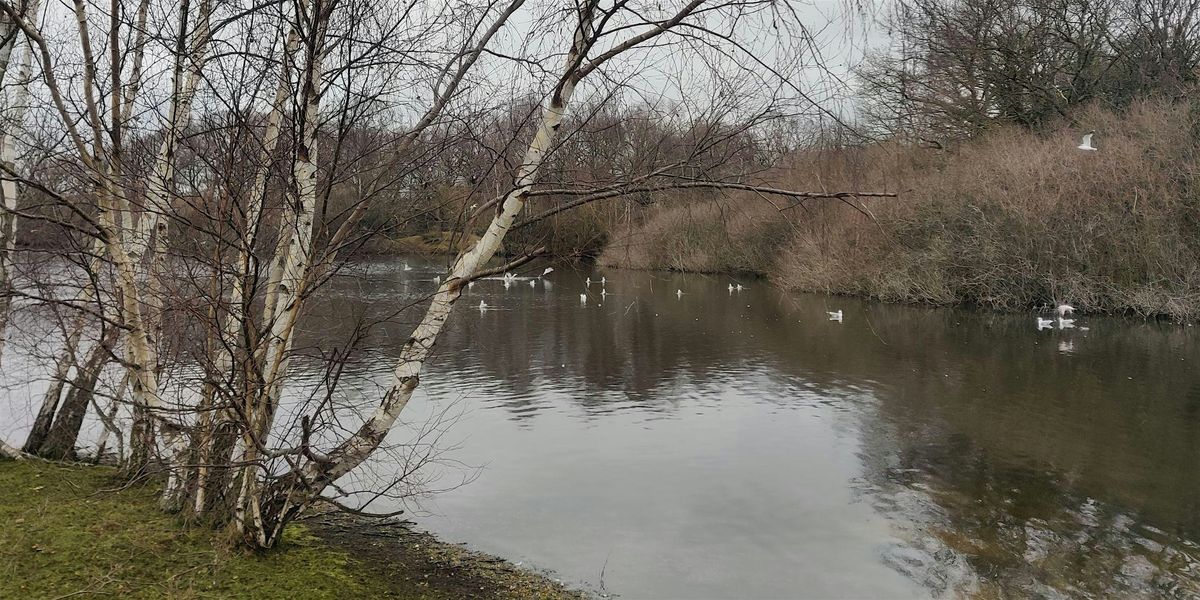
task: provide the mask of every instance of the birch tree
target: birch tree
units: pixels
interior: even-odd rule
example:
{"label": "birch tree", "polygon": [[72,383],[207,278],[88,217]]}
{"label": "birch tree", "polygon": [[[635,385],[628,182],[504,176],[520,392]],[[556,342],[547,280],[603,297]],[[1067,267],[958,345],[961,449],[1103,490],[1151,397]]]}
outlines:
{"label": "birch tree", "polygon": [[[386,448],[465,286],[475,279],[525,263],[539,251],[523,247],[503,265],[493,263],[511,231],[594,202],[673,189],[735,189],[795,200],[844,194],[783,190],[741,175],[717,177],[713,155],[762,123],[787,112],[779,104],[795,73],[769,69],[749,39],[795,14],[770,0],[691,0],[667,6],[623,0],[526,5],[526,0],[426,4],[417,0],[294,0],[245,6],[186,0],[166,11],[152,0],[130,7],[72,2],[73,37],[56,43],[79,48],[78,78],[40,26],[7,0],[0,7],[35,52],[45,92],[42,105],[62,134],[47,150],[64,157],[67,185],[13,172],[12,178],[38,190],[59,212],[43,217],[97,257],[78,261],[91,279],[72,300],[48,300],[76,312],[53,372],[56,382],[74,381],[64,400],[62,383],[44,401],[26,450],[70,457],[88,402],[83,400],[107,368],[128,392],[132,417],[127,436],[115,426],[115,411],[97,415],[130,452],[119,452],[131,476],[157,475],[166,479],[163,506],[197,520],[232,529],[251,547],[274,547],[289,522],[318,502],[337,502],[338,482]],[[481,234],[458,254],[419,310],[418,325],[403,343],[387,389],[350,415],[334,405],[341,358],[330,358],[323,398],[295,398],[296,341],[306,304],[352,255],[364,233],[363,218],[381,198],[411,199],[414,188],[428,183],[429,165],[453,148],[479,144],[470,124],[501,108],[494,97],[502,91],[527,100],[529,124],[503,133],[488,173],[448,174],[468,182],[490,176],[491,196],[458,208],[464,240],[476,225]],[[639,72],[645,63],[707,51],[687,72],[705,72],[697,83],[674,79],[681,102],[712,105],[694,118],[691,151],[647,161],[603,181],[572,181],[555,163],[582,128],[623,89],[673,81]],[[156,14],[172,15],[167,42],[141,37]],[[154,56],[170,58],[167,73],[143,72]],[[161,103],[144,96],[147,90],[167,90]],[[342,418],[355,419],[348,429],[327,426]],[[162,348],[178,348],[172,365]],[[734,76],[712,66],[727,63]]]}

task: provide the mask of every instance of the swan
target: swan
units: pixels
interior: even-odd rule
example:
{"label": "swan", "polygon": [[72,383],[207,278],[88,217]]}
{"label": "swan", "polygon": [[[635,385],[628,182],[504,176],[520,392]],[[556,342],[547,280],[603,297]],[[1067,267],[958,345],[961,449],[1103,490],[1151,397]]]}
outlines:
{"label": "swan", "polygon": [[1098,149],[1092,146],[1092,141],[1095,131],[1090,131],[1082,137],[1081,144],[1077,148],[1081,150],[1088,151],[1097,151]]}
{"label": "swan", "polygon": [[834,321],[843,322],[843,310],[838,310],[836,311],[827,311],[829,316],[829,320]]}

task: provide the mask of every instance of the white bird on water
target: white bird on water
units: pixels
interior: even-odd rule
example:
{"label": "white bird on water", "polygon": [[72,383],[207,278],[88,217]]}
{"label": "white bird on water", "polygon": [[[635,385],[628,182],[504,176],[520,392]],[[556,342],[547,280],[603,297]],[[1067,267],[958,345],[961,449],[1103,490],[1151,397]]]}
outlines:
{"label": "white bird on water", "polygon": [[1075,309],[1070,305],[1064,303],[1057,306],[1055,310],[1056,314],[1060,317],[1064,317],[1065,316],[1073,313]]}
{"label": "white bird on water", "polygon": [[581,293],[580,296],[580,300],[581,304],[585,304],[586,306],[587,300],[588,298],[586,293]]}
{"label": "white bird on water", "polygon": [[1081,144],[1077,148],[1081,150],[1088,151],[1097,151],[1096,147],[1092,146],[1092,141],[1095,131],[1090,131],[1082,137]]}
{"label": "white bird on water", "polygon": [[1060,317],[1057,320],[1058,328],[1063,329],[1073,328],[1076,326],[1074,325],[1075,319],[1067,319]]}
{"label": "white bird on water", "polygon": [[735,290],[739,292],[746,288],[739,283],[735,286]]}
{"label": "white bird on water", "polygon": [[602,299],[607,296],[607,292],[606,289],[602,289],[601,293]]}
{"label": "white bird on water", "polygon": [[1048,328],[1052,328],[1055,322],[1053,319],[1044,319],[1040,317],[1036,317],[1036,322],[1037,330],[1040,331]]}
{"label": "white bird on water", "polygon": [[480,311],[481,312],[485,312],[488,308],[488,306],[485,301],[481,300],[478,307]]}
{"label": "white bird on water", "polygon": [[403,265],[403,271],[411,271],[412,267],[406,262],[404,262]]}
{"label": "white bird on water", "polygon": [[536,287],[536,280],[534,279],[530,279],[529,284],[531,288],[534,287]]}
{"label": "white bird on water", "polygon": [[593,283],[592,282],[589,276],[588,278],[585,279],[585,285],[591,287],[589,286]]}
{"label": "white bird on water", "polygon": [[841,309],[836,311],[827,311],[829,316],[829,320],[833,321],[842,322],[843,320],[843,313]]}
{"label": "white bird on water", "polygon": [[605,285],[606,283],[606,277],[602,276],[601,281],[600,280],[601,285]]}
{"label": "white bird on water", "polygon": [[677,289],[677,293],[676,291],[677,298],[680,298],[680,300],[683,294],[684,294],[681,289]]}
{"label": "white bird on water", "polygon": [[441,281],[441,280],[440,276],[434,276],[433,278],[433,282],[436,283],[440,283]]}
{"label": "white bird on water", "polygon": [[729,293],[732,294],[734,290],[734,288],[733,284],[729,284],[727,288]]}

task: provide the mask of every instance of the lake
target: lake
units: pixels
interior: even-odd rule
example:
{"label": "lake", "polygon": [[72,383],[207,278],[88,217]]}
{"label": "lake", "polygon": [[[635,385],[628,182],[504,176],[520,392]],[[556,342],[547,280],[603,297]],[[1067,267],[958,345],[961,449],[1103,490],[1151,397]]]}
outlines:
{"label": "lake", "polygon": [[[623,598],[920,598],[968,595],[1034,597],[1194,597],[1200,593],[1200,405],[1199,338],[1194,327],[1082,316],[1073,329],[1036,329],[1034,317],[873,303],[849,298],[784,293],[761,280],[560,266],[544,280],[480,281],[462,298],[391,443],[399,447],[342,483],[357,488],[393,478],[421,448],[437,447],[436,459],[412,478],[436,494],[404,500],[382,498],[369,507],[380,512],[406,507],[410,519],[441,537],[544,570],[569,583]],[[400,310],[432,292],[445,261],[413,258],[357,262],[311,302],[298,343],[296,391],[311,388],[324,375],[319,358],[343,346],[355,330],[369,332],[343,371],[339,401],[354,406],[376,399],[421,308]],[[9,384],[10,407],[36,395]],[[432,420],[438,424],[416,445],[411,444]],[[843,310],[843,322],[828,320],[833,310]],[[20,442],[11,426],[0,434]]]}

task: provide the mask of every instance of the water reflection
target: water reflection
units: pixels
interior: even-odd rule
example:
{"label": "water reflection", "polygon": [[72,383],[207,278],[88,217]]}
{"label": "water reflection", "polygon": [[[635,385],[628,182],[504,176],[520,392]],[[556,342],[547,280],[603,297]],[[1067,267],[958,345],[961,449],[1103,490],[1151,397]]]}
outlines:
{"label": "water reflection", "polygon": [[[607,271],[606,295],[583,281],[599,274],[558,269],[552,288],[479,283],[467,296],[497,309],[482,313],[459,310],[422,391],[425,403],[461,397],[479,408],[462,425],[464,459],[489,465],[478,482],[441,498],[429,527],[596,584],[602,559],[608,561],[606,586],[631,597],[742,597],[959,595],[1029,596],[1193,595],[1199,593],[1195,571],[1199,480],[1196,474],[1200,376],[1185,367],[1200,351],[1193,330],[1168,325],[1082,318],[1075,329],[1037,330],[1029,317],[870,304],[845,298],[786,295],[761,284],[730,293],[727,278]],[[433,287],[410,276],[365,266],[359,277],[340,279],[322,307],[364,316],[416,298]],[[378,359],[363,377],[382,377],[410,324],[383,325]],[[336,315],[317,307],[317,338],[340,336]],[[830,321],[827,313],[840,310],[844,321]],[[515,525],[497,524],[497,510]]]}

